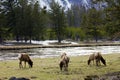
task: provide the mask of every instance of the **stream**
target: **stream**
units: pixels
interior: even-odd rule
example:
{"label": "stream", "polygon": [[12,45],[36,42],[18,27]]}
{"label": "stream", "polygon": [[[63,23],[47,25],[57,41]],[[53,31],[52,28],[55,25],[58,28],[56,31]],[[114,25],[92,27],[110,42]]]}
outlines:
{"label": "stream", "polygon": [[84,55],[88,55],[94,52],[101,52],[103,54],[119,53],[120,53],[120,46],[91,46],[89,47],[72,47],[58,48],[38,48],[30,49],[16,50],[4,50],[0,51],[0,60],[5,60],[18,59],[18,54],[23,53],[27,53],[31,56],[29,57],[36,58],[41,58],[54,57],[59,56],[64,52],[66,52],[68,56],[77,56]]}

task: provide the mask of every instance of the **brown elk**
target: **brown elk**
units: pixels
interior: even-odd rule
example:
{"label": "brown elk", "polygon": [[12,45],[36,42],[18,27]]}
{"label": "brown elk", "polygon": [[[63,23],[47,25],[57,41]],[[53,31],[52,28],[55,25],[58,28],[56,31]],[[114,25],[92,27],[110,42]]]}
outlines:
{"label": "brown elk", "polygon": [[94,59],[96,62],[96,66],[100,65],[100,61],[105,65],[106,65],[106,61],[102,56],[100,52],[96,52],[98,53],[94,53],[90,55],[88,61],[88,65],[90,65],[90,63],[92,60],[94,64]]}
{"label": "brown elk", "polygon": [[61,55],[61,59],[59,64],[61,72],[62,70],[63,67],[64,69],[64,71],[68,71],[68,65],[70,58],[66,55],[68,54],[64,53]]}
{"label": "brown elk", "polygon": [[22,61],[24,61],[24,67],[26,67],[26,61],[31,69],[33,65],[33,62],[30,58],[28,54],[21,54],[19,55],[19,59],[20,63],[19,61],[19,67],[22,68],[23,68]]}

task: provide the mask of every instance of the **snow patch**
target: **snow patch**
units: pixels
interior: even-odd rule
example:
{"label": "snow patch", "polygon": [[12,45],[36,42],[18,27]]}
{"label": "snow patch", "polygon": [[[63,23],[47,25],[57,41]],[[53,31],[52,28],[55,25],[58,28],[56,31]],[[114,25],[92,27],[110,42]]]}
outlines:
{"label": "snow patch", "polygon": [[[36,41],[32,40],[32,44],[39,44],[46,45],[50,45],[50,43],[57,43],[59,41],[57,40],[50,40],[40,41]],[[76,42],[63,40],[61,43],[66,43],[75,44],[79,44]]]}

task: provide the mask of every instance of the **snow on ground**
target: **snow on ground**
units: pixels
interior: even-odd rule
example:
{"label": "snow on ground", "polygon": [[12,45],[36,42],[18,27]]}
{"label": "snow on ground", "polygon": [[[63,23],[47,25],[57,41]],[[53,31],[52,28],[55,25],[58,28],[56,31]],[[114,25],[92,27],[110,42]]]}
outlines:
{"label": "snow on ground", "polygon": [[32,40],[32,43],[35,44],[40,44],[45,45],[49,45],[49,43],[54,43],[58,41],[56,40],[50,40],[40,41],[36,41]]}
{"label": "snow on ground", "polygon": [[[59,41],[57,40],[48,40],[40,41],[32,40],[32,44],[39,44],[46,45],[50,45],[50,43],[57,43]],[[15,45],[15,43],[21,43],[21,44],[26,42],[22,41],[24,42],[20,41],[18,42],[14,40],[10,41],[7,41],[3,44],[5,45],[9,45],[7,46],[11,45]],[[62,43],[66,43],[75,44],[79,44],[76,42],[64,40],[60,42]],[[30,41],[27,41],[28,44]]]}
{"label": "snow on ground", "polygon": [[[49,43],[55,43],[59,41],[57,40],[50,40],[40,41],[36,41],[32,40],[32,43],[35,44],[40,44],[45,45],[49,45]],[[77,44],[79,43],[71,41],[63,40],[62,43],[69,43],[73,44]]]}

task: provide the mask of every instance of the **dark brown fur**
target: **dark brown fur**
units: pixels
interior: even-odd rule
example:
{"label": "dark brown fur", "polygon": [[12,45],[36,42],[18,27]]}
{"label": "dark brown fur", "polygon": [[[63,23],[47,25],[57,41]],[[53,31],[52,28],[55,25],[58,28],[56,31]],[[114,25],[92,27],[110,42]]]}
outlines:
{"label": "dark brown fur", "polygon": [[96,62],[96,66],[99,66],[100,65],[100,61],[105,65],[106,65],[106,61],[105,60],[102,56],[100,52],[96,52],[98,53],[94,53],[90,55],[88,60],[88,64],[89,66],[91,61],[93,61],[93,64],[95,59]]}
{"label": "dark brown fur", "polygon": [[61,55],[61,59],[59,64],[61,72],[64,67],[64,71],[68,71],[68,67],[69,61],[70,60],[69,57],[67,57],[66,53],[64,53]]}
{"label": "dark brown fur", "polygon": [[23,68],[22,61],[24,61],[25,65],[24,67],[26,67],[26,61],[31,69],[33,65],[33,63],[28,54],[20,54],[19,59],[20,63],[19,61],[19,67],[22,68]]}

